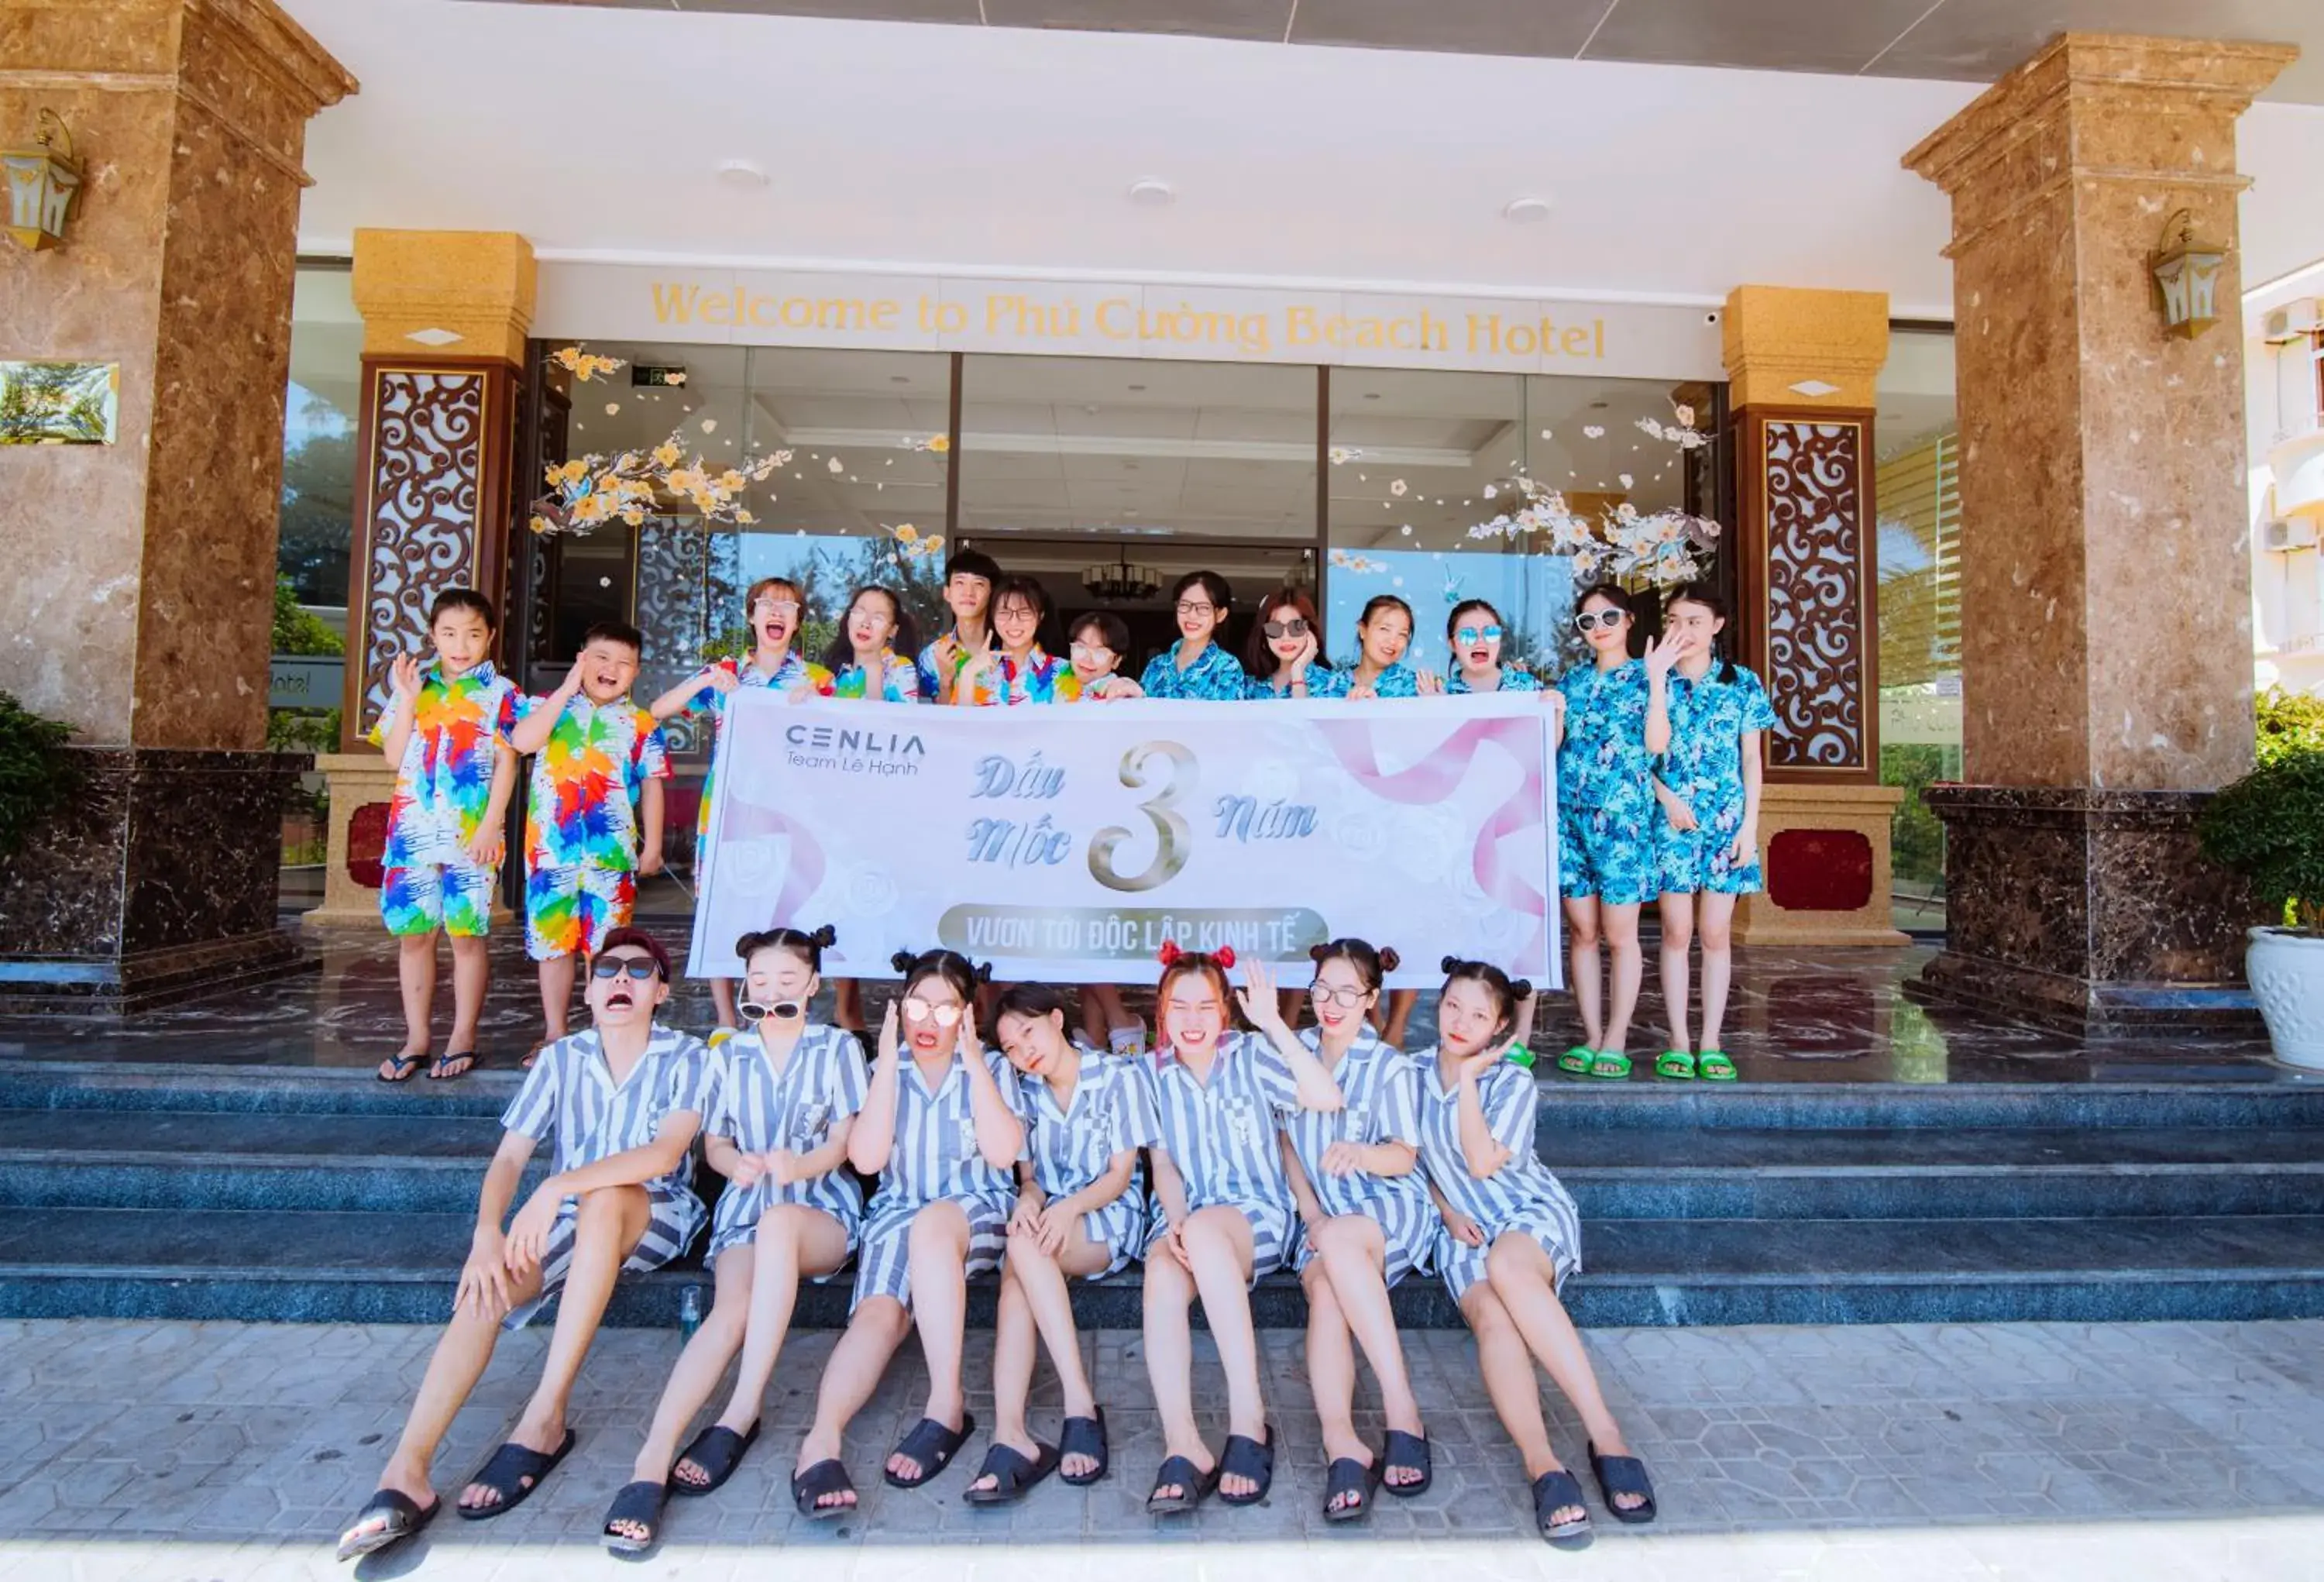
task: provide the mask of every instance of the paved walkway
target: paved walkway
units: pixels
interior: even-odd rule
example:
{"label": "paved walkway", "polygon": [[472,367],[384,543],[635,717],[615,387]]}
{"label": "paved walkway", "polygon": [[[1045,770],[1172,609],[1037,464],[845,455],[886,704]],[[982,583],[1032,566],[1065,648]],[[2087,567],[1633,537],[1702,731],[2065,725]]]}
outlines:
{"label": "paved walkway", "polygon": [[[654,1575],[765,1576],[777,1544],[787,1577],[1152,1577],[1279,1576],[1411,1579],[1415,1566],[1457,1567],[1463,1577],[2108,1578],[2324,1577],[2324,1322],[2271,1324],[1608,1330],[1589,1335],[1611,1402],[1656,1476],[1664,1516],[1642,1534],[1600,1517],[1592,1548],[1559,1553],[1534,1538],[1522,1473],[1489,1411],[1462,1334],[1415,1332],[1405,1338],[1436,1448],[1436,1486],[1416,1501],[1383,1500],[1368,1529],[1326,1531],[1320,1518],[1322,1467],[1296,1333],[1268,1333],[1268,1392],[1285,1449],[1271,1500],[1160,1528],[1139,1507],[1160,1451],[1136,1335],[1109,1331],[1089,1340],[1114,1431],[1115,1476],[1087,1492],[1050,1482],[1013,1512],[973,1511],[958,1496],[983,1448],[981,1437],[931,1493],[898,1493],[877,1482],[878,1461],[917,1412],[921,1365],[908,1344],[848,1443],[864,1514],[832,1527],[798,1522],[784,1484],[832,1335],[805,1335],[787,1352],[770,1402],[767,1435],[732,1485],[712,1500],[674,1502]],[[433,1338],[415,1328],[6,1321],[0,1337],[0,1578],[237,1578],[337,1575],[328,1543],[369,1491]],[[525,1509],[483,1525],[444,1519],[421,1543],[359,1574],[485,1579],[624,1575],[593,1540],[678,1346],[669,1331],[605,1334],[577,1391],[577,1452]],[[439,1460],[439,1488],[455,1489],[512,1420],[546,1329],[510,1341]],[[971,1410],[989,1422],[985,1346],[972,1337]],[[1572,1414],[1553,1402],[1556,1448],[1579,1466],[1583,1449]],[[1222,1413],[1206,1341],[1198,1376],[1206,1419]],[[1055,1430],[1054,1388],[1044,1373],[1036,1428]]]}

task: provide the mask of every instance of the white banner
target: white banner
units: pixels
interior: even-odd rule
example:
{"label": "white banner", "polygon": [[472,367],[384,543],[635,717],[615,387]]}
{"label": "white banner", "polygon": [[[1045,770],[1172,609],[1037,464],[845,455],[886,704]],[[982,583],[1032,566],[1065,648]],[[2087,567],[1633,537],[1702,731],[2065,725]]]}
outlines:
{"label": "white banner", "polygon": [[1539,984],[1560,985],[1554,756],[1538,693],[1361,702],[1118,703],[965,709],[788,698],[755,688],[729,693],[715,766],[716,807],[688,968],[695,976],[740,976],[733,942],[770,925],[836,928],[830,976],[890,977],[890,956],[942,944],[991,965],[998,981],[1132,982],[1150,977],[1162,943],[1302,964],[1311,945],[1345,935],[1395,948],[1406,958],[1391,986],[1433,987],[1444,954],[1488,960]]}

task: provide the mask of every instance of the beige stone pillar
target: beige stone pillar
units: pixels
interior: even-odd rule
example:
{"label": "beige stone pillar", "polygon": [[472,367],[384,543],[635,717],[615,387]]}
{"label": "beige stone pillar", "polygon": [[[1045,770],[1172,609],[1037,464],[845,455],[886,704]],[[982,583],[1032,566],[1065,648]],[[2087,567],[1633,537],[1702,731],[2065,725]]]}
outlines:
{"label": "beige stone pillar", "polygon": [[87,175],[61,245],[34,254],[0,241],[0,356],[106,364],[118,369],[119,423],[112,444],[0,448],[0,687],[73,726],[87,758],[85,791],[38,836],[39,856],[0,869],[0,1000],[125,1009],[295,964],[296,953],[275,925],[282,796],[307,760],[263,751],[290,310],[305,126],[315,113],[355,89],[354,79],[271,0],[19,0],[0,7],[0,142],[29,141],[43,107],[65,120]]}
{"label": "beige stone pillar", "polygon": [[318,760],[331,787],[325,899],[301,920],[309,928],[377,927],[381,852],[395,769],[363,739],[385,708],[388,668],[401,652],[427,653],[427,611],[437,594],[452,586],[475,587],[492,597],[503,615],[499,654],[504,669],[524,652],[508,627],[512,538],[524,482],[515,478],[516,415],[537,278],[530,244],[512,233],[357,230],[352,294],[364,322],[355,551],[352,560],[342,752]]}
{"label": "beige stone pillar", "polygon": [[2202,797],[2250,765],[2254,735],[2242,351],[2233,323],[2190,341],[2166,334],[2148,264],[2171,213],[2187,208],[2197,235],[2229,245],[2217,300],[2238,301],[2236,121],[2297,52],[2288,47],[2068,33],[2051,42],[1904,157],[1952,199],[1960,459],[1965,787],[1936,791],[1930,803],[1948,823],[1949,948],[1924,979],[1933,990],[2074,1025],[2180,1026],[2240,1014],[2241,897],[2198,857],[2191,824]]}
{"label": "beige stone pillar", "polygon": [[1750,944],[1891,945],[1904,942],[1890,921],[1890,822],[1902,793],[1878,783],[1873,417],[1875,380],[1888,354],[1887,300],[1882,294],[1745,285],[1730,294],[1721,320],[1738,481],[1738,517],[1730,550],[1738,571],[1737,649],[1766,685],[1778,723],[1763,739],[1762,859],[1767,889],[1745,900],[1737,915],[1738,938]]}

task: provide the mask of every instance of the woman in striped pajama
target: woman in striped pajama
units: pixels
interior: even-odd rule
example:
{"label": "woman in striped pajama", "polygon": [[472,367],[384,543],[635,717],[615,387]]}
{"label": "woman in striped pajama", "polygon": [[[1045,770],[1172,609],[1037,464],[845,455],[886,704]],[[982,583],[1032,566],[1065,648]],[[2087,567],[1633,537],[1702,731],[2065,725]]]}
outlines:
{"label": "woman in striped pajama", "polygon": [[[1298,1108],[1281,1124],[1304,1230],[1296,1261],[1310,1305],[1305,1353],[1328,1464],[1324,1519],[1337,1523],[1367,1516],[1384,1466],[1388,1492],[1406,1497],[1424,1493],[1432,1480],[1431,1455],[1403,1356],[1388,1291],[1406,1272],[1425,1265],[1438,1223],[1419,1165],[1419,1068],[1375,1035],[1367,1020],[1397,958],[1360,939],[1341,938],[1313,948],[1316,974],[1307,993],[1317,1023],[1296,1035],[1332,1077],[1344,1102],[1337,1110]],[[1379,1383],[1388,1426],[1384,1451],[1376,1457],[1359,1439],[1352,1421],[1359,1341]]]}
{"label": "woman in striped pajama", "polygon": [[[1249,1291],[1252,1282],[1278,1267],[1293,1252],[1293,1200],[1277,1133],[1280,1115],[1299,1108],[1334,1109],[1342,1102],[1330,1075],[1283,1022],[1271,977],[1258,962],[1247,964],[1240,1006],[1265,1037],[1230,1027],[1228,971],[1234,964],[1233,952],[1188,953],[1166,944],[1157,998],[1158,1031],[1154,1080],[1158,1136],[1150,1150],[1157,1208],[1149,1229],[1143,1317],[1148,1370],[1165,1433],[1166,1455],[1148,1502],[1148,1512],[1161,1516],[1191,1512],[1214,1487],[1228,1504],[1255,1504],[1271,1485],[1275,1444],[1266,1420]],[[1198,1294],[1219,1352],[1228,1387],[1230,1430],[1223,1452],[1214,1461],[1202,1439],[1193,1405],[1190,1306]]]}
{"label": "woman in striped pajama", "polygon": [[1014,1070],[1002,1056],[982,1047],[975,1032],[973,1000],[990,971],[947,949],[894,958],[903,985],[886,1013],[865,1101],[848,1148],[855,1170],[881,1179],[862,1225],[852,1317],[825,1370],[813,1425],[802,1445],[791,1486],[795,1506],[807,1519],[835,1519],[854,1507],[857,1494],[839,1457],[844,1429],[872,1394],[896,1346],[917,1321],[930,1374],[927,1411],[885,1464],[886,1481],[899,1488],[918,1487],[943,1471],[975,1427],[964,1406],[961,1369],[967,1280],[997,1266],[1015,1196],[1011,1172],[1026,1142]]}
{"label": "woman in striped pajama", "polygon": [[[1063,997],[1047,986],[1019,984],[1001,995],[994,1026],[1000,1044],[1019,1075],[1029,1158],[1019,1163],[1019,1193],[1010,1226],[996,1324],[993,1375],[995,1420],[991,1448],[965,1496],[973,1503],[1011,1503],[1055,1469],[1069,1485],[1088,1485],[1105,1476],[1110,1461],[1104,1420],[1084,1367],[1066,1281],[1108,1275],[1144,1254],[1148,1226],[1139,1152],[1156,1139],[1153,1101],[1141,1060],[1109,1056],[1067,1039]],[[1059,1374],[1065,1419],[1056,1447],[1035,1441],[1026,1424],[1026,1410],[1038,1345],[1044,1343]]]}
{"label": "woman in striped pajama", "polygon": [[1580,1485],[1552,1451],[1532,1364],[1537,1360],[1574,1406],[1589,1435],[1591,1461],[1611,1514],[1626,1523],[1650,1522],[1655,1513],[1651,1485],[1605,1402],[1586,1353],[1558,1294],[1563,1281],[1580,1266],[1580,1226],[1574,1202],[1536,1152],[1537,1086],[1531,1074],[1504,1059],[1519,1004],[1530,988],[1489,965],[1447,957],[1437,1016],[1440,1044],[1419,1054],[1422,1158],[1443,1213],[1435,1249],[1438,1269],[1477,1338],[1480,1369],[1495,1410],[1523,1455],[1541,1532],[1552,1540],[1580,1535],[1591,1521]]}
{"label": "woman in striped pajama", "polygon": [[[745,965],[743,1016],[756,1026],[709,1053],[704,1158],[728,1183],[715,1206],[706,1261],[715,1281],[712,1309],[680,1356],[633,1466],[633,1482],[618,1494],[604,1525],[608,1549],[629,1555],[651,1548],[666,1494],[706,1494],[724,1485],[759,1436],[761,1403],[787,1333],[800,1280],[828,1278],[846,1263],[863,1215],[861,1186],[844,1167],[854,1118],[867,1096],[868,1078],[859,1040],[837,1027],[807,1021],[825,948],[836,940],[827,924],[811,933],[785,928],[743,936],[735,951]],[[724,1412],[672,1466],[677,1442],[739,1350],[742,1363]]]}

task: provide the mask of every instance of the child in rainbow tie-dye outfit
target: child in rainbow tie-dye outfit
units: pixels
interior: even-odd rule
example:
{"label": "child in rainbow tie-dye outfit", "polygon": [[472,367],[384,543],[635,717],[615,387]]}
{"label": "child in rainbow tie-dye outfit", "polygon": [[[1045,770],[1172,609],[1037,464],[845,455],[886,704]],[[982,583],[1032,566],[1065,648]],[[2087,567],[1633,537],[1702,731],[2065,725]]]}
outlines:
{"label": "child in rainbow tie-dye outfit", "polygon": [[517,752],[533,754],[526,829],[528,949],[539,966],[547,1042],[566,1037],[576,960],[593,958],[608,932],[631,923],[638,879],[662,867],[663,782],[670,774],[665,741],[651,715],[629,697],[640,666],[642,635],[626,623],[608,622],[591,627],[563,685],[547,698],[523,700],[511,739]]}

